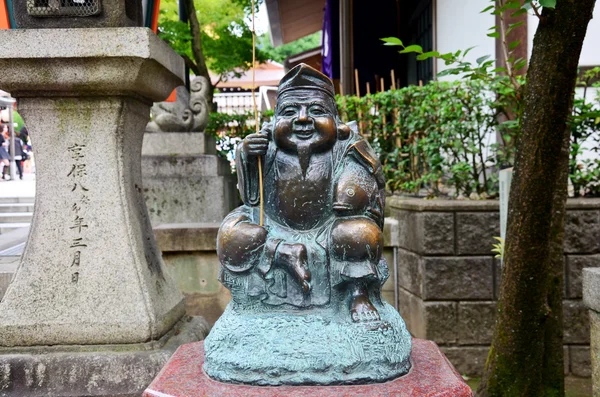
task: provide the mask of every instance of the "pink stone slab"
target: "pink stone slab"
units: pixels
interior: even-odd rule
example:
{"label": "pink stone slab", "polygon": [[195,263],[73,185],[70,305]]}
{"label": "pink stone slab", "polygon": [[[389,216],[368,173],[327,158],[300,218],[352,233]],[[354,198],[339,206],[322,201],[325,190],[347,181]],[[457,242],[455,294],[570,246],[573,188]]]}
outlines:
{"label": "pink stone slab", "polygon": [[383,383],[343,386],[256,386],[229,384],[218,382],[211,379],[202,371],[204,356],[203,342],[199,342],[182,345],[175,353],[144,393],[143,397],[275,397],[279,396],[290,397],[327,397],[331,396],[342,397],[368,396],[388,397],[473,397],[472,391],[442,353],[433,341],[413,339],[411,359],[413,366],[408,374],[397,379]]}

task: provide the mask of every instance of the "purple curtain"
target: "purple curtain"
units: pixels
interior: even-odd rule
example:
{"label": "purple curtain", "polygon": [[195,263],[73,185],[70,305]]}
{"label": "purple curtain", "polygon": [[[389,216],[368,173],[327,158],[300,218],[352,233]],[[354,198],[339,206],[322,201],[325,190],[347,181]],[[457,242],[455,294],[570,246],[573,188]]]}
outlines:
{"label": "purple curtain", "polygon": [[326,0],[323,23],[322,34],[322,72],[330,78],[334,79],[333,72],[333,65],[334,61],[332,43],[332,4],[331,4],[333,0]]}

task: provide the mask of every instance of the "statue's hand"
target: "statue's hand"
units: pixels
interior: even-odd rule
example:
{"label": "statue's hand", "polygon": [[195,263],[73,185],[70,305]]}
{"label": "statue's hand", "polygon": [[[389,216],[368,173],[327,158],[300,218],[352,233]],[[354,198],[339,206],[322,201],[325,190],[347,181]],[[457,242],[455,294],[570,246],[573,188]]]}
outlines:
{"label": "statue's hand", "polygon": [[254,157],[267,155],[266,154],[269,142],[266,134],[255,133],[247,136],[243,141],[242,145],[242,149],[245,155]]}

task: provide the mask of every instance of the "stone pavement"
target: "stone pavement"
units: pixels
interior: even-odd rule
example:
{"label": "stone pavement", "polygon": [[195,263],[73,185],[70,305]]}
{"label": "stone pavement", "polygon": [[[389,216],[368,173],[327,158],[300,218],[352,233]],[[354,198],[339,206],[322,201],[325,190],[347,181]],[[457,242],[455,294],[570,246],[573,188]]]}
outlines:
{"label": "stone pavement", "polygon": [[[25,174],[23,180],[7,181],[0,181],[0,205],[8,205],[12,203],[16,206],[23,205],[19,203],[29,203],[28,208],[33,207],[33,202],[35,195],[35,174]],[[0,233],[0,257],[11,256],[21,256],[29,231],[29,221],[12,224],[0,224],[0,229],[3,229]]]}
{"label": "stone pavement", "polygon": [[[29,233],[29,221],[22,226],[7,232],[0,233],[0,301],[4,295],[16,270]],[[28,202],[32,208],[35,194],[35,174],[25,174],[23,180],[7,181],[0,181],[0,205],[12,203]],[[3,225],[9,224],[0,224],[0,229],[3,229]]]}
{"label": "stone pavement", "polygon": [[24,175],[24,180],[6,181],[0,181],[0,199],[4,198],[23,197],[35,197],[35,174],[28,173]]}

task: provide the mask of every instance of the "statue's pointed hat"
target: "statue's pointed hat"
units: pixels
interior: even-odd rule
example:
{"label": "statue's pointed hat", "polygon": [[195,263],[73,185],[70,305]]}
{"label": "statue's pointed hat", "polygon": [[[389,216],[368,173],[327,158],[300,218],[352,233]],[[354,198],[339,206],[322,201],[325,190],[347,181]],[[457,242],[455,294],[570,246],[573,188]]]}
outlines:
{"label": "statue's pointed hat", "polygon": [[314,89],[322,91],[328,94],[333,98],[335,98],[335,93],[332,81],[326,76],[320,72],[306,64],[301,63],[290,70],[280,81],[277,94],[278,97],[290,90]]}

